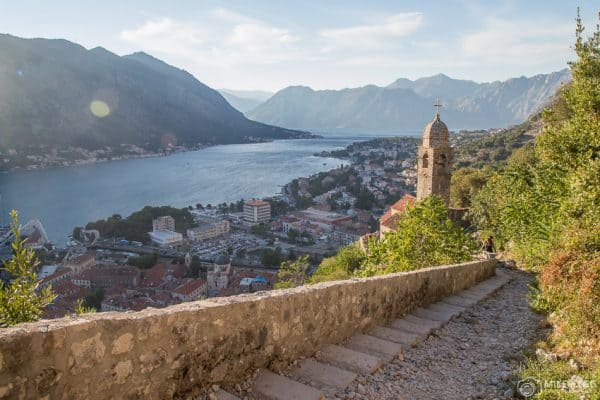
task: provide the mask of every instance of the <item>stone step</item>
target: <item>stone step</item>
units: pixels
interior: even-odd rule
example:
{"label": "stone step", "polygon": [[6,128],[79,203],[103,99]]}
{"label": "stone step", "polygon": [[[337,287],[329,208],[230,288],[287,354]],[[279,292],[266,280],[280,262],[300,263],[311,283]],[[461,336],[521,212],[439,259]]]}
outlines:
{"label": "stone step", "polygon": [[488,291],[480,289],[476,290],[472,289],[468,289],[464,291],[463,291],[458,294],[459,296],[464,297],[470,298],[475,300],[478,302],[480,302],[486,298],[491,294],[491,291]]}
{"label": "stone step", "polygon": [[497,290],[501,287],[503,286],[510,281],[510,278],[506,276],[498,276],[484,281],[473,287],[475,289],[491,290],[493,291]]}
{"label": "stone step", "polygon": [[439,311],[435,311],[428,308],[418,308],[411,313],[418,317],[433,320],[439,321],[445,323],[451,319],[455,315],[454,311],[445,311],[447,312]]}
{"label": "stone step", "polygon": [[366,375],[370,374],[377,370],[382,364],[381,358],[346,348],[338,345],[328,345],[318,353],[318,360],[332,365],[337,367],[343,369]]}
{"label": "stone step", "polygon": [[218,391],[214,393],[215,396],[217,400],[240,400],[239,397],[236,396],[227,392],[222,389],[219,389]]}
{"label": "stone step", "polygon": [[420,325],[424,327],[430,327],[432,331],[433,330],[438,329],[444,324],[444,322],[435,320],[430,320],[432,319],[418,317],[414,315],[410,314],[405,316],[404,315],[403,319],[414,324],[416,324]]}
{"label": "stone step", "polygon": [[456,296],[473,300],[477,302],[479,301],[481,297],[481,293],[475,292],[468,289],[459,292],[454,295]]}
{"label": "stone step", "polygon": [[416,344],[420,339],[419,334],[404,331],[392,328],[386,327],[376,327],[369,332],[370,335],[386,340],[402,344],[408,346],[412,346]]}
{"label": "stone step", "polygon": [[356,373],[335,367],[335,366],[319,362],[313,359],[304,359],[297,364],[290,372],[291,377],[317,387],[331,389],[335,391],[344,390],[357,377]]}
{"label": "stone step", "polygon": [[441,302],[442,303],[459,306],[467,308],[472,306],[476,304],[478,302],[474,299],[466,298],[467,297],[463,297],[456,295],[454,295],[443,299]]}
{"label": "stone step", "polygon": [[390,326],[395,329],[399,329],[400,330],[417,334],[421,336],[422,338],[427,336],[435,327],[432,326],[432,324],[424,324],[414,323],[404,318],[402,319],[398,319],[393,321]]}
{"label": "stone step", "polygon": [[452,314],[452,316],[456,316],[461,314],[461,313],[465,311],[466,307],[461,307],[454,305],[447,304],[442,302],[438,302],[428,306],[427,309],[437,312],[449,314]]}
{"label": "stone step", "polygon": [[377,356],[386,362],[390,361],[402,352],[402,345],[398,343],[386,340],[373,336],[361,334],[358,334],[351,337],[343,346],[353,350]]}
{"label": "stone step", "polygon": [[252,388],[252,392],[257,399],[264,400],[324,400],[325,398],[322,392],[317,389],[290,379],[281,375],[273,373],[267,370],[261,370],[257,379],[256,379]]}

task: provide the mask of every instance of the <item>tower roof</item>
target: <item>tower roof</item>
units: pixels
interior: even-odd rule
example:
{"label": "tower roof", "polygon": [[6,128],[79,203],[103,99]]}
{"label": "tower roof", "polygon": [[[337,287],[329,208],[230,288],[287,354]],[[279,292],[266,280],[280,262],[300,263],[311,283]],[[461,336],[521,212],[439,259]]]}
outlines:
{"label": "tower roof", "polygon": [[226,265],[230,263],[230,260],[228,256],[224,254],[220,254],[215,260],[214,263],[218,265]]}
{"label": "tower roof", "polygon": [[428,124],[425,128],[423,132],[423,146],[428,147],[447,146],[448,144],[449,133],[448,129],[446,125],[440,118],[439,111],[435,116],[434,120]]}

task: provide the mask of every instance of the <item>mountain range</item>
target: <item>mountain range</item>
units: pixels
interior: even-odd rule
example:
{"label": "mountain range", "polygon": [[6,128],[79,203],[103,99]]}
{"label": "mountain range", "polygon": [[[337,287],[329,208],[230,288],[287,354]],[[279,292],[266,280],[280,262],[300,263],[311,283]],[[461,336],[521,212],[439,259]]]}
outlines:
{"label": "mountain range", "polygon": [[270,98],[275,93],[257,90],[253,91],[225,89],[218,89],[219,93],[235,108],[241,112],[245,113],[253,109]]}
{"label": "mountain range", "polygon": [[120,144],[132,144],[155,150],[164,144],[164,138],[181,145],[228,143],[239,143],[272,139],[306,137],[307,133],[272,126],[250,120],[228,103],[219,92],[210,88],[185,71],[169,65],[145,53],[118,56],[101,47],[88,50],[77,44],[65,40],[25,39],[4,34],[0,36],[0,147],[50,146],[77,146],[87,148],[96,148]]}
{"label": "mountain range", "polygon": [[547,103],[561,85],[569,81],[571,77],[568,68],[557,72],[529,77],[522,77],[488,83],[478,83],[473,81],[453,79],[443,74],[412,80],[401,78],[385,87],[370,85],[358,88],[338,90],[316,90],[303,86],[290,86],[278,92],[265,102],[245,113],[250,119],[293,129],[300,129],[321,132],[364,133],[394,133],[418,131],[432,118],[434,101],[439,98],[443,105],[442,111],[443,119],[452,130],[469,129],[484,129],[507,126],[520,123]]}

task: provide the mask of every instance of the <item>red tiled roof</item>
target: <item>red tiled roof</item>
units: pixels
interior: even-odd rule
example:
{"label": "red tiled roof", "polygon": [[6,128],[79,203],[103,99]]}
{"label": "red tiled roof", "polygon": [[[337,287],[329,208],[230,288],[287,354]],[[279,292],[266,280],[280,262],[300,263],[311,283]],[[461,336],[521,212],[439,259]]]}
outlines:
{"label": "red tiled roof", "polygon": [[92,253],[86,253],[82,255],[80,255],[71,259],[66,262],[68,264],[81,264],[86,262],[94,258],[96,254]]}
{"label": "red tiled roof", "polygon": [[387,219],[383,220],[383,216],[380,220],[380,224],[392,230],[396,230],[398,223],[403,216],[403,214],[401,214],[397,213],[390,216]]}
{"label": "red tiled roof", "polygon": [[402,198],[392,205],[393,206],[390,207],[399,212],[404,213],[408,207],[409,206],[413,207],[416,203],[416,197],[413,196],[409,194],[405,194]]}
{"label": "red tiled roof", "polygon": [[398,219],[398,215],[403,215],[406,211],[409,206],[411,207],[416,204],[416,198],[409,194],[405,194],[401,199],[396,202],[381,216],[379,220],[381,225],[383,225],[391,229],[395,229],[397,225]]}
{"label": "red tiled roof", "polygon": [[203,286],[207,283],[205,280],[201,279],[195,279],[197,280],[192,280],[187,282],[173,290],[173,292],[179,294],[184,295],[188,295],[192,293]]}
{"label": "red tiled roof", "polygon": [[144,277],[141,282],[139,286],[146,287],[157,287],[164,283],[165,283],[167,277],[170,276],[174,278],[180,278],[184,276],[187,269],[185,265],[179,264],[171,264],[161,263],[156,265],[150,269],[144,272]]}
{"label": "red tiled roof", "polygon": [[71,269],[67,267],[63,267],[52,274],[43,279],[40,283],[42,285],[46,283],[51,281],[56,278],[62,276],[66,274],[70,274],[72,271]]}

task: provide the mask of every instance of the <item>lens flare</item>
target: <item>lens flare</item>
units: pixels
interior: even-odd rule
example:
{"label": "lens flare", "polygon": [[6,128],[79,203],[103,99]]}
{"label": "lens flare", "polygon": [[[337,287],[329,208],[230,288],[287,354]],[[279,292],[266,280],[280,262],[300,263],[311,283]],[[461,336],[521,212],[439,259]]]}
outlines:
{"label": "lens flare", "polygon": [[90,103],[90,110],[93,115],[99,118],[107,117],[110,113],[110,109],[108,105],[103,101],[99,100],[95,100]]}

